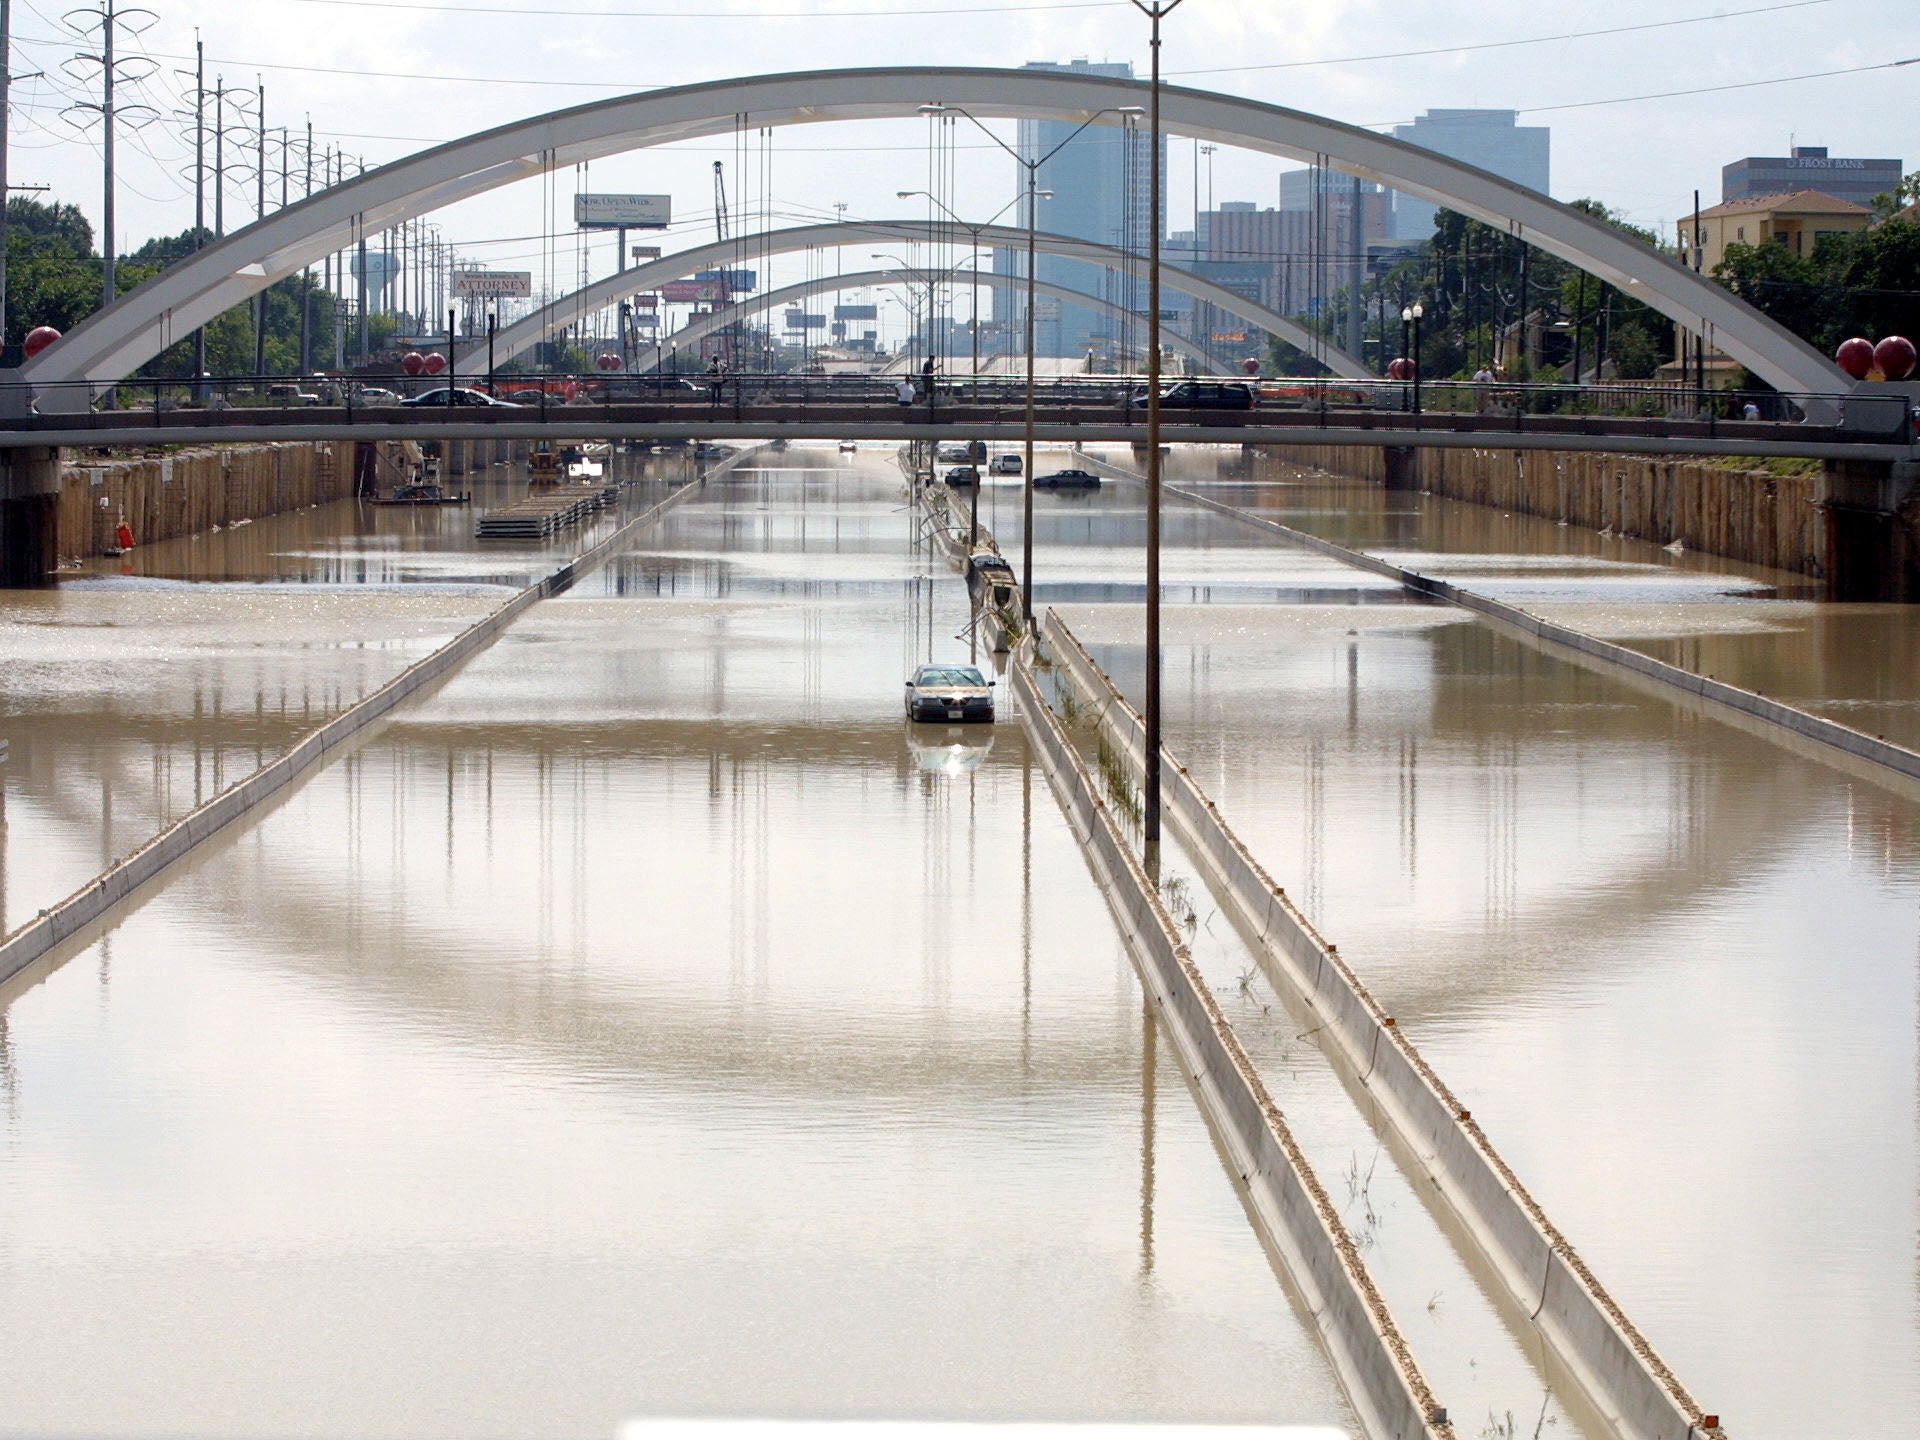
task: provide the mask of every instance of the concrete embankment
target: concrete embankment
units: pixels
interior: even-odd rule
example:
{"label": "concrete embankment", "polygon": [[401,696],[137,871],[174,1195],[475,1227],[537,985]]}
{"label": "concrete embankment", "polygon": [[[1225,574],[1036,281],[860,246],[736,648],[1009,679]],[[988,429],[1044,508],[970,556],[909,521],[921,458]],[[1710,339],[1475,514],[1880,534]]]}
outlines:
{"label": "concrete embankment", "polygon": [[1041,694],[1031,669],[1031,642],[1024,642],[1009,672],[1025,729],[1126,939],[1147,991],[1245,1188],[1249,1204],[1302,1296],[1369,1435],[1377,1440],[1452,1437],[1453,1431],[1362,1260],[1358,1247],[1180,939],[1152,880],[1122,836],[1080,757]]}
{"label": "concrete embankment", "polygon": [[[64,562],[91,558],[116,547],[116,528],[124,521],[140,544],[172,539],[226,525],[341,499],[354,493],[355,442],[290,442],[180,451],[149,457],[98,457],[71,450],[64,453],[57,511],[58,552]],[[376,479],[384,490],[404,475],[402,452],[414,449],[410,441],[374,443]]]}
{"label": "concrete embankment", "polygon": [[[1734,469],[1674,458],[1576,452],[1431,449],[1417,454],[1417,488],[1442,496],[1667,545],[1680,541],[1689,549],[1812,577],[1830,574],[1829,533],[1817,473],[1780,475],[1764,470]],[[1288,464],[1381,484],[1389,483],[1387,453],[1378,447],[1261,446],[1257,454]]]}
{"label": "concrete embankment", "polygon": [[[1364,1088],[1415,1154],[1522,1311],[1531,1317],[1608,1421],[1624,1436],[1674,1440],[1719,1432],[1546,1216],[1464,1108],[1353,971],[1253,857],[1191,775],[1163,748],[1164,802],[1212,887],[1232,907],[1287,986],[1319,1015],[1338,1044],[1354,1082]],[[1055,612],[1046,617],[1047,652],[1092,713],[1120,746],[1136,774],[1144,771],[1145,725]]]}
{"label": "concrete embankment", "polygon": [[584,573],[597,566],[711,480],[752,459],[760,447],[746,447],[706,473],[701,483],[686,486],[617,529],[501,606],[325,724],[305,734],[285,752],[192,811],[75,892],[0,941],[0,981],[4,981],[98,919],[210,837],[293,783],[417,692],[441,680],[494,641],[507,626],[538,601],[567,590]]}
{"label": "concrete embankment", "polygon": [[[1393,580],[1415,594],[1456,606],[1541,649],[1666,698],[1696,704],[1705,713],[1859,777],[1909,790],[1920,780],[1920,752],[1730,684],[1713,679],[1542,618],[1521,609],[1178,486],[1163,485],[1164,494],[1256,527],[1294,544]],[[1134,483],[1144,483],[1138,474],[1076,451],[1082,461],[1107,474]]]}

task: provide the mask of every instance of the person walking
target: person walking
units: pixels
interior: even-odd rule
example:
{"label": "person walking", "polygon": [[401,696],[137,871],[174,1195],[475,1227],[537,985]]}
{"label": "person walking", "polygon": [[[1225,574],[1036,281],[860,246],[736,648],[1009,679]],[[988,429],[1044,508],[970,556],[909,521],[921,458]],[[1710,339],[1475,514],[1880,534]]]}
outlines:
{"label": "person walking", "polygon": [[726,366],[723,357],[715,355],[710,362],[706,373],[711,403],[716,405],[720,402],[726,377]]}

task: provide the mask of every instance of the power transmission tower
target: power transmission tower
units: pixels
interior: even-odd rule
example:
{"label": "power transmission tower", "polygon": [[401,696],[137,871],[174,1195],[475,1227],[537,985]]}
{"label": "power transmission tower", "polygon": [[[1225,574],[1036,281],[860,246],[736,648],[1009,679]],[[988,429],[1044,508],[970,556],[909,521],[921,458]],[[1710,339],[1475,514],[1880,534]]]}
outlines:
{"label": "power transmission tower", "polygon": [[121,0],[102,0],[98,7],[72,10],[62,19],[69,29],[84,40],[98,34],[99,52],[80,52],[65,62],[69,73],[82,81],[93,78],[88,72],[97,68],[101,99],[97,102],[75,102],[67,108],[67,114],[98,115],[102,122],[103,184],[102,286],[103,306],[112,304],[116,297],[116,207],[115,156],[117,135],[122,124],[136,129],[158,117],[148,105],[120,105],[116,92],[122,83],[134,83],[154,73],[158,65],[144,55],[116,56],[116,41],[123,35],[135,39],[159,19],[153,11],[121,4]]}

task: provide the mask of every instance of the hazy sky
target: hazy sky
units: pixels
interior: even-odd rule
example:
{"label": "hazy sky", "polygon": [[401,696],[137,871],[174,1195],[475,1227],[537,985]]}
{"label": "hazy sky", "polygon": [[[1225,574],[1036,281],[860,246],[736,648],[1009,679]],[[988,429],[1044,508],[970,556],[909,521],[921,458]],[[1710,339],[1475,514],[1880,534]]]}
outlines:
{"label": "hazy sky", "polygon": [[[1563,200],[1590,195],[1667,234],[1697,187],[1716,200],[1721,164],[1746,154],[1783,154],[1791,142],[1827,145],[1834,155],[1893,156],[1920,170],[1920,68],[1861,69],[1920,56],[1920,5],[1908,0],[1616,0],[1606,5],[1554,6],[1523,0],[1349,0],[1340,6],[1273,0],[1187,0],[1165,24],[1168,77],[1369,125],[1403,123],[1429,107],[1508,107],[1553,130],[1553,193]],[[209,79],[247,88],[264,81],[269,128],[314,126],[318,146],[342,145],[372,165],[501,121],[639,89],[777,71],[868,65],[1015,65],[1033,59],[1128,60],[1145,73],[1147,21],[1124,0],[283,0],[151,0],[151,26],[125,47],[155,56],[154,73],[126,93],[153,106],[158,118],[122,141],[119,225],[123,248],[192,223],[191,124],[183,126],[196,26],[206,45]],[[810,216],[920,214],[893,193],[926,184],[927,121],[804,128],[777,133],[770,168],[728,177],[736,202],[784,221]],[[65,0],[14,0],[14,72],[47,72],[15,83],[11,167],[14,184],[45,183],[99,221],[98,127],[79,132],[62,113],[72,99],[98,98],[67,63],[84,45],[62,27]],[[545,245],[539,187],[525,186],[441,217],[464,255],[541,274],[579,267],[572,237]],[[711,237],[711,162],[734,152],[727,139],[595,163],[590,188],[671,192],[681,224],[665,243]],[[971,218],[986,218],[1013,194],[1013,165],[984,139],[958,158],[958,191]],[[1214,197],[1276,203],[1276,161],[1224,150],[1214,158]],[[1193,194],[1190,144],[1176,137],[1171,152],[1169,223],[1185,228]],[[229,197],[229,227],[253,216],[250,180]],[[612,262],[609,240],[590,261],[598,274]],[[280,189],[277,145],[269,160],[274,198]],[[1854,73],[1751,86],[1828,70]]]}

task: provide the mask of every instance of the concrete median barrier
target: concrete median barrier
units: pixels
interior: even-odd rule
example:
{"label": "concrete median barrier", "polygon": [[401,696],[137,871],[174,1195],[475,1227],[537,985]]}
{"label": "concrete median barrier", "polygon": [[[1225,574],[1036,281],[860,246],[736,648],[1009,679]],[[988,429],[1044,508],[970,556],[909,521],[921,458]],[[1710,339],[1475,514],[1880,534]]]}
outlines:
{"label": "concrete median barrier", "polygon": [[[1528,1315],[1618,1434],[1640,1440],[1682,1440],[1722,1434],[1574,1251],[1458,1100],[1343,958],[1276,885],[1187,770],[1162,746],[1163,801],[1168,817],[1290,989],[1322,1017],[1345,1065],[1415,1155],[1520,1309]],[[1056,613],[1048,611],[1048,655],[1099,725],[1117,742],[1136,773],[1144,773],[1145,724]]]}
{"label": "concrete median barrier", "polygon": [[1360,1256],[1359,1249],[1177,934],[1153,882],[1114,823],[1088,771],[1043,697],[1031,672],[1031,641],[1022,643],[1009,674],[1026,731],[1122,931],[1146,989],[1245,1190],[1251,1208],[1305,1303],[1369,1436],[1379,1440],[1448,1440],[1454,1433]]}

